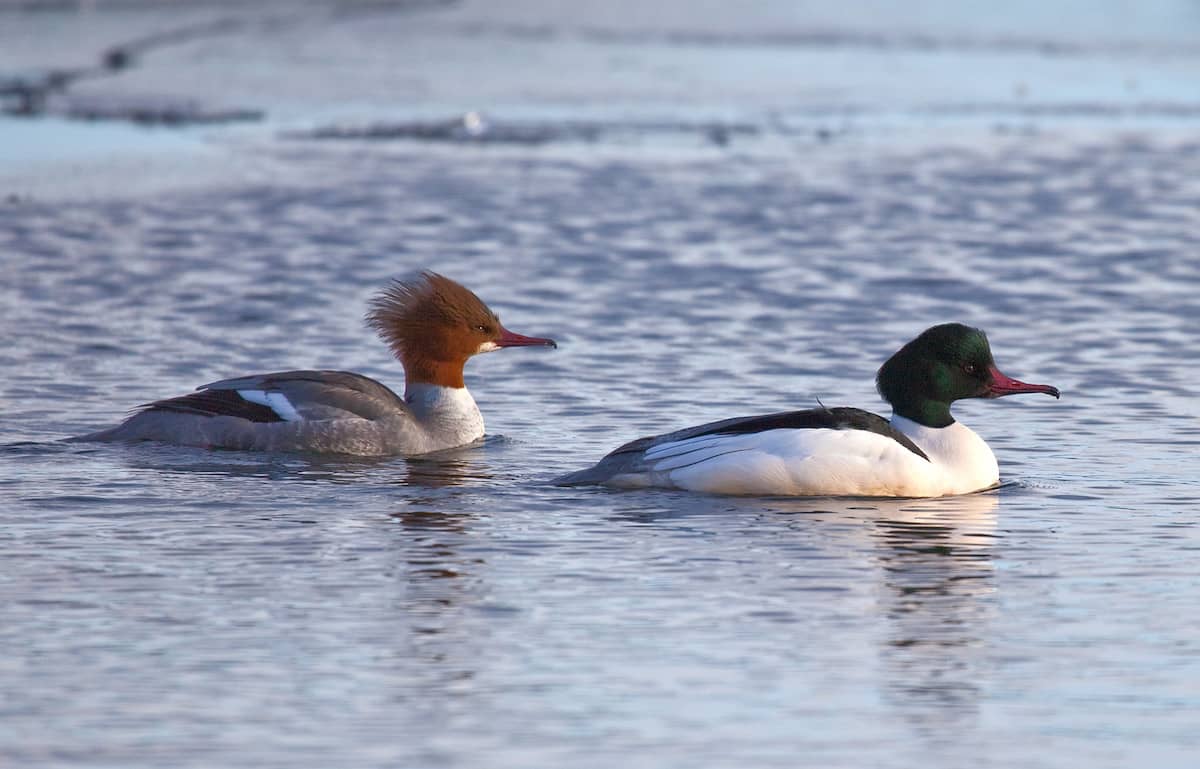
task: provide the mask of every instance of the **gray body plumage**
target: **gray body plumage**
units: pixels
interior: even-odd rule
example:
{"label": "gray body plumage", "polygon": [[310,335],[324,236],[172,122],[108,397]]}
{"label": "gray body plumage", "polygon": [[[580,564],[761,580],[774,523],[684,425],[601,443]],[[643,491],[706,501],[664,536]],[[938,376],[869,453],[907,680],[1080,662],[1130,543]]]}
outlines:
{"label": "gray body plumage", "polygon": [[207,412],[178,407],[172,401],[186,401],[186,396],[148,404],[117,427],[74,439],[82,441],[161,441],[180,445],[247,450],[334,453],[366,456],[423,454],[469,443],[483,436],[483,420],[466,388],[449,388],[421,384],[409,386],[407,401],[376,380],[350,372],[304,370],[238,377],[202,385],[199,391],[235,391],[245,399],[275,404],[273,420],[259,421],[214,410]]}
{"label": "gray body plumage", "polygon": [[404,367],[406,383],[404,398],[371,378],[345,371],[299,370],[230,378],[201,386],[195,392],[146,404],[117,427],[72,439],[78,441],[154,441],[209,448],[349,454],[367,456],[424,454],[474,443],[484,435],[484,421],[465,385],[462,370],[469,357],[505,347],[556,346],[553,339],[523,336],[507,330],[496,315],[470,290],[443,276],[427,271],[392,283],[371,300],[366,318]]}

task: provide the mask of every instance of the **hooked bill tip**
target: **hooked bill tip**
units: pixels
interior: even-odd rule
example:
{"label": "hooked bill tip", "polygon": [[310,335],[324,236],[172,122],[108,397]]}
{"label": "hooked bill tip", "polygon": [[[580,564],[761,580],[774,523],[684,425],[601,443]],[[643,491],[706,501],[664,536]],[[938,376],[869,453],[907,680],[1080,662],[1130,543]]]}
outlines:
{"label": "hooked bill tip", "polygon": [[1025,393],[1042,393],[1050,395],[1058,399],[1060,398],[1060,391],[1056,388],[1049,385],[1025,383],[1005,375],[993,366],[990,371],[991,380],[986,397],[993,398]]}
{"label": "hooked bill tip", "polygon": [[495,340],[495,344],[499,347],[538,346],[545,346],[557,349],[557,343],[552,339],[526,336],[512,332],[502,327],[499,338]]}

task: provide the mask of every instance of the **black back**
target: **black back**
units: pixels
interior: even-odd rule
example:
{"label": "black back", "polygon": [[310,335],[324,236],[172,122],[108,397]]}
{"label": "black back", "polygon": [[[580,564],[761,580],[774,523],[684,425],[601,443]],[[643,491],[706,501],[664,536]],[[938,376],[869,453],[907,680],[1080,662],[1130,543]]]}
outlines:
{"label": "black back", "polygon": [[662,435],[638,439],[616,449],[609,456],[623,453],[644,451],[654,445],[684,440],[707,435],[721,435],[744,434],[779,429],[813,429],[864,430],[876,433],[892,439],[922,458],[928,460],[928,456],[908,437],[893,427],[888,420],[876,414],[855,408],[835,407],[775,413],[757,416],[733,418],[710,423]]}

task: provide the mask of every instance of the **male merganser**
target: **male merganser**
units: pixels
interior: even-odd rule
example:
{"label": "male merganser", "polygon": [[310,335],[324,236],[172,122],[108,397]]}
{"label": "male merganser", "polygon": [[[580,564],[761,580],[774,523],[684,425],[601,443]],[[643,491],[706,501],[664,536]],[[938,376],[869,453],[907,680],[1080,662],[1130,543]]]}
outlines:
{"label": "male merganser", "polygon": [[625,488],[657,487],[723,494],[821,496],[927,497],[968,493],[991,488],[999,483],[998,463],[988,445],[973,431],[951,418],[950,403],[963,398],[993,398],[1020,393],[1042,392],[1059,398],[1059,391],[1052,386],[1027,384],[1008,377],[997,369],[984,332],[954,322],[930,328],[896,352],[877,372],[877,390],[893,406],[892,420],[855,408],[822,408],[724,420],[630,442],[609,454],[593,467],[556,479],[559,485],[601,484]]}
{"label": "male merganser", "polygon": [[405,398],[372,378],[344,371],[304,370],[237,377],[200,386],[195,393],[147,403],[117,427],[72,439],[82,441],[161,441],[180,445],[247,450],[320,452],[369,456],[423,454],[472,443],[484,435],[484,421],[463,380],[463,366],[472,355],[508,347],[558,345],[551,339],[522,336],[504,329],[498,318],[472,291],[437,273],[424,272],[411,279],[395,281],[371,301],[366,319],[402,363],[405,371]]}

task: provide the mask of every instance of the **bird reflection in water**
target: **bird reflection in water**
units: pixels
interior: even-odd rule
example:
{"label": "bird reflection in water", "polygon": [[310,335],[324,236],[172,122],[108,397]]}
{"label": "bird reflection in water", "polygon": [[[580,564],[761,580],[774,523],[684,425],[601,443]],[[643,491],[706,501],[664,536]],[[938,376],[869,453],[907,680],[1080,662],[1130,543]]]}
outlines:
{"label": "bird reflection in water", "polygon": [[401,530],[392,545],[396,560],[396,612],[406,631],[394,638],[398,663],[407,668],[415,658],[426,662],[425,706],[434,709],[447,705],[442,698],[447,691],[460,691],[463,683],[474,678],[481,649],[476,648],[479,634],[473,627],[479,618],[473,615],[472,608],[484,599],[485,590],[480,573],[487,561],[475,552],[463,552],[476,542],[479,514],[467,510],[455,489],[477,475],[479,469],[467,460],[409,460],[407,477],[398,484],[428,488],[430,493],[404,496],[403,508],[389,514]]}
{"label": "bird reflection in water", "polygon": [[471,447],[451,450],[417,457],[365,457],[296,453],[249,452],[171,446],[148,443],[121,447],[119,451],[108,448],[70,448],[72,454],[107,454],[126,467],[166,473],[251,478],[265,478],[275,481],[299,480],[358,485],[375,482],[433,488],[457,486],[493,480],[487,457]]}
{"label": "bird reflection in water", "polygon": [[392,545],[396,557],[394,614],[400,629],[391,641],[397,669],[411,673],[414,659],[422,661],[420,681],[410,680],[394,693],[398,704],[414,708],[414,693],[429,719],[443,719],[447,709],[455,708],[453,693],[462,694],[478,674],[477,666],[483,652],[472,609],[486,594],[480,572],[486,565],[485,559],[473,553],[464,553],[462,548],[475,538],[473,530],[477,515],[451,509],[454,500],[432,496],[406,499],[405,508],[390,514],[400,530]]}
{"label": "bird reflection in water", "polygon": [[430,456],[409,458],[404,461],[405,476],[397,481],[400,485],[434,488],[452,487],[475,483],[485,483],[492,480],[493,476],[488,470],[489,464],[476,457],[472,457],[469,452],[455,450]]}
{"label": "bird reflection in water", "polygon": [[879,599],[887,630],[880,651],[886,676],[884,698],[895,703],[903,720],[936,736],[949,726],[962,727],[975,717],[981,693],[981,682],[987,678],[987,627],[995,607],[990,597],[995,592],[993,550],[998,492],[992,492],[955,497],[915,501],[884,509],[874,521],[872,536],[881,577]]}

